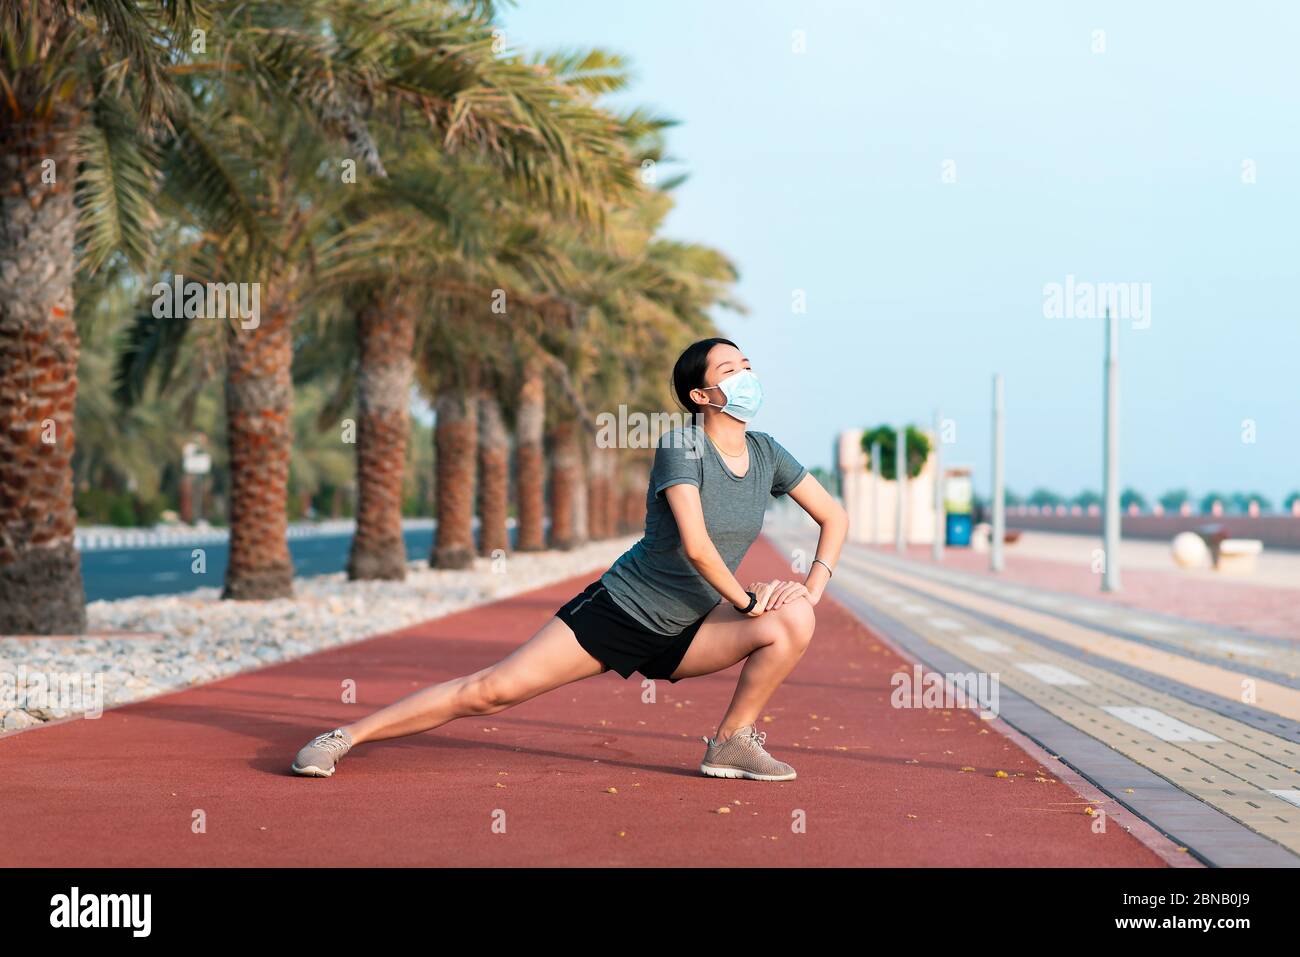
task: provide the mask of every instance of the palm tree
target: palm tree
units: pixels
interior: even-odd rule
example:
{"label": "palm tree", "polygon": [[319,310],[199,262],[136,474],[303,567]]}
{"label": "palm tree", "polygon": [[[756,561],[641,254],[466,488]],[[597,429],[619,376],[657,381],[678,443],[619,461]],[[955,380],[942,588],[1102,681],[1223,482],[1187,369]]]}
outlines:
{"label": "palm tree", "polygon": [[358,491],[357,527],[352,542],[348,568],[350,579],[400,579],[405,576],[406,558],[402,534],[403,496],[415,370],[414,350],[428,308],[439,308],[432,286],[448,274],[463,271],[463,258],[478,252],[481,208],[487,199],[468,176],[468,170],[450,163],[439,151],[406,152],[385,142],[388,167],[368,185],[355,187],[322,228],[324,234],[314,253],[314,296],[325,313],[338,312],[317,325],[316,332],[327,342],[339,343],[345,354],[350,386],[344,399],[358,403],[355,474]]}
{"label": "palm tree", "polygon": [[581,456],[577,424],[568,416],[556,416],[547,429],[549,471],[550,546],[555,549],[569,550],[581,543],[576,522],[578,498],[577,486],[581,473]]}
{"label": "palm tree", "polygon": [[[584,209],[608,189],[624,189],[633,182],[630,164],[612,145],[618,133],[607,117],[579,100],[541,68],[493,54],[490,24],[442,4],[299,1],[294,3],[239,8],[236,36],[246,40],[187,66],[188,94],[198,107],[182,116],[170,155],[185,181],[218,186],[222,202],[205,205],[190,199],[199,220],[241,225],[232,242],[215,241],[219,261],[256,264],[273,298],[269,320],[250,333],[232,331],[227,343],[232,539],[225,594],[232,598],[263,598],[290,593],[292,573],[284,533],[291,391],[284,388],[292,358],[291,330],[302,305],[301,283],[310,277],[302,266],[314,244],[334,233],[347,204],[336,184],[327,182],[319,172],[329,159],[324,143],[342,137],[373,180],[387,177],[376,137],[366,123],[372,117],[409,113],[439,134],[440,150],[472,153],[557,204]],[[389,530],[400,517],[400,500],[363,488],[365,521]],[[224,140],[212,135],[218,120],[235,133]],[[410,324],[411,311],[396,308],[392,313]],[[263,103],[267,86],[284,96]],[[392,534],[366,531],[362,543]],[[287,149],[277,146],[286,131],[291,132]],[[363,427],[376,425],[374,416],[362,416]],[[286,123],[283,103],[296,109]],[[404,449],[396,448],[392,459],[402,462]]]}
{"label": "palm tree", "polygon": [[457,368],[444,364],[435,399],[436,425],[435,434],[437,525],[431,563],[434,567],[452,569],[468,568],[472,565],[474,553],[472,520],[475,497],[475,469],[477,454],[479,369],[477,363],[472,360]]}
{"label": "palm tree", "polygon": [[[178,462],[187,433],[186,425],[194,419],[195,395],[184,396],[175,401],[159,401],[122,411],[113,401],[113,353],[125,316],[129,318],[140,290],[121,260],[115,260],[94,277],[83,275],[76,284],[77,326],[82,348],[78,363],[77,442],[73,462],[73,476],[79,496],[92,490],[132,487],[141,503],[164,496],[167,477],[159,463]],[[203,376],[195,374],[191,380],[200,385]]]}
{"label": "palm tree", "polygon": [[635,533],[644,528],[646,513],[646,498],[650,467],[644,454],[636,454],[628,460],[625,467],[620,532],[627,534]]}
{"label": "palm tree", "polygon": [[1180,512],[1185,503],[1190,502],[1191,497],[1189,491],[1185,489],[1174,489],[1166,492],[1160,496],[1159,501],[1163,509],[1172,514]]}
{"label": "palm tree", "polygon": [[615,492],[616,460],[617,452],[613,449],[594,446],[590,449],[590,472],[588,508],[590,537],[594,540],[602,540],[615,536],[617,527],[616,512],[617,501]]}
{"label": "palm tree", "polygon": [[77,633],[85,630],[84,589],[74,541],[76,520],[72,474],[79,338],[74,321],[74,278],[79,264],[96,270],[118,250],[138,263],[148,258],[150,165],[136,130],[150,125],[166,106],[165,65],[172,38],[188,30],[189,4],[163,2],[151,8],[119,2],[66,3],[59,0],[0,0],[0,231],[0,422],[0,573],[0,633]]}
{"label": "palm tree", "polygon": [[[664,190],[643,193],[637,202],[613,216],[608,245],[579,243],[573,254],[575,265],[588,279],[587,307],[580,320],[581,338],[571,343],[566,358],[587,394],[599,402],[599,407],[616,416],[621,405],[631,412],[654,412],[664,408],[671,361],[686,343],[715,331],[708,311],[717,305],[742,313],[744,307],[730,298],[729,291],[737,276],[735,267],[712,248],[653,238],[673,202]],[[608,538],[627,528],[627,512],[633,528],[644,519],[644,460],[649,450],[602,448],[594,440],[596,423],[588,421],[589,427],[580,431],[589,471],[584,483],[589,536],[594,539]],[[631,506],[624,505],[627,462],[640,462]]]}
{"label": "palm tree", "polygon": [[488,556],[509,552],[510,546],[507,528],[510,454],[509,434],[504,417],[497,383],[485,377],[480,383],[478,402],[479,439],[478,443],[479,467],[478,513],[480,522],[479,541],[479,554]]}
{"label": "palm tree", "polygon": [[1054,491],[1044,488],[1035,489],[1028,497],[1027,501],[1031,506],[1042,507],[1054,507],[1063,503],[1062,497]]}
{"label": "palm tree", "polygon": [[1093,489],[1085,489],[1076,495],[1070,500],[1070,504],[1086,509],[1103,504],[1103,500],[1101,495]]}
{"label": "palm tree", "polygon": [[1120,499],[1120,505],[1123,510],[1127,511],[1131,508],[1135,507],[1139,510],[1144,511],[1147,509],[1147,503],[1145,498],[1138,490],[1131,488],[1125,488],[1121,494]]}
{"label": "palm tree", "polygon": [[359,493],[356,526],[348,564],[349,579],[404,579],[406,554],[401,521],[406,442],[410,427],[410,402],[415,324],[414,305],[408,294],[385,295],[372,289],[357,315],[358,364],[359,368],[356,470]]}
{"label": "palm tree", "polygon": [[531,349],[522,360],[516,415],[516,458],[515,473],[518,520],[516,546],[519,551],[539,551],[545,547],[544,522],[544,463],[545,381],[543,364]]}
{"label": "palm tree", "polygon": [[[489,289],[520,285],[519,265],[536,268],[515,224],[521,206],[535,205],[590,225],[599,222],[605,203],[632,190],[631,162],[619,148],[620,127],[588,101],[591,94],[623,85],[622,61],[598,50],[525,64],[511,58],[500,59],[496,72],[485,76],[484,86],[508,92],[522,116],[503,115],[473,90],[465,92],[464,103],[477,104],[474,119],[484,126],[496,124],[499,147],[478,152],[477,163],[451,162],[440,151],[425,151],[405,181],[389,192],[427,227],[441,232],[440,243],[415,245],[432,251],[422,270],[436,284],[460,284],[462,297],[478,285]],[[439,530],[432,560],[438,567],[464,567],[472,553],[473,462],[448,461],[451,455],[473,454],[474,448],[464,431],[478,418],[484,429],[484,465],[492,471],[481,487],[482,548],[488,552],[509,546],[505,531],[508,489],[508,437],[497,391],[484,388],[477,396],[467,393],[464,378],[443,368],[435,408],[448,414],[446,430],[438,418],[439,475],[448,480],[437,483]],[[477,249],[484,223],[474,223],[473,207],[492,205],[505,226],[491,254]],[[391,497],[369,496],[373,500],[387,502],[385,519],[363,511],[357,522],[400,524],[400,503]],[[461,254],[479,252],[485,261],[477,270],[459,258],[445,255],[449,245]],[[370,478],[359,466],[359,482],[364,498]],[[416,317],[407,310],[395,310],[396,314],[413,327]],[[463,299],[455,307],[461,316],[467,311]],[[483,415],[468,408],[472,401],[482,407]],[[506,275],[484,276],[491,269],[500,269]],[[465,335],[464,322],[454,335]],[[370,354],[362,350],[363,365]]]}

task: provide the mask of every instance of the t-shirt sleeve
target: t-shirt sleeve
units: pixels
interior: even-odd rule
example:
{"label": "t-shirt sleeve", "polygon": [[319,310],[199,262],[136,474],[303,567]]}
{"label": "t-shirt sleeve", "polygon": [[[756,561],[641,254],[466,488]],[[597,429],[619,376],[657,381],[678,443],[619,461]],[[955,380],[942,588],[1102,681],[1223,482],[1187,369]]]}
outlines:
{"label": "t-shirt sleeve", "polygon": [[808,473],[808,469],[800,464],[791,454],[772,437],[768,436],[774,459],[774,464],[771,496],[778,497],[787,494],[797,486]]}
{"label": "t-shirt sleeve", "polygon": [[686,483],[702,487],[702,462],[701,449],[696,445],[697,440],[690,431],[674,430],[663,435],[657,447],[651,473],[651,485],[656,496],[669,486]]}

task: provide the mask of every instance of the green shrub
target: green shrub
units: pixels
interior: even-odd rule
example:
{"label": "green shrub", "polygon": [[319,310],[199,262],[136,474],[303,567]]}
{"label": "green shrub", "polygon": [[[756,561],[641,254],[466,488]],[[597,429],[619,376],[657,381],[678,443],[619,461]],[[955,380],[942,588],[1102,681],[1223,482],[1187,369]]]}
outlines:
{"label": "green shrub", "polygon": [[[893,480],[897,474],[895,459],[897,444],[897,434],[895,426],[881,425],[864,433],[861,446],[865,453],[870,457],[873,444],[879,441],[881,449],[881,474],[884,479]],[[917,478],[931,452],[931,443],[928,436],[914,426],[908,425],[906,429],[906,458],[907,474],[909,478]]]}

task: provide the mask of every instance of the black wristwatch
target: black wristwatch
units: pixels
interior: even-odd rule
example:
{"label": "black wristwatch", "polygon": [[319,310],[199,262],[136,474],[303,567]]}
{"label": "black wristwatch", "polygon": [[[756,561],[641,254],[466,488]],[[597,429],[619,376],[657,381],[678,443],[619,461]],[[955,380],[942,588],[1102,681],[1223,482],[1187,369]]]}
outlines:
{"label": "black wristwatch", "polygon": [[750,600],[747,606],[743,609],[733,605],[740,614],[747,614],[753,610],[757,602],[757,597],[754,592],[746,591],[746,594],[749,595]]}

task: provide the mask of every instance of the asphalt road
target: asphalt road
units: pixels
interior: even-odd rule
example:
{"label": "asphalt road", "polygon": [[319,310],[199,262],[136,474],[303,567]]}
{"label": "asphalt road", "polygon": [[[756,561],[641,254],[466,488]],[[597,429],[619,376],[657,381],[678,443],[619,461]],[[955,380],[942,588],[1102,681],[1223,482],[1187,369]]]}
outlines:
{"label": "asphalt road", "polygon": [[[201,546],[190,545],[87,550],[80,554],[87,601],[184,592],[204,586],[219,587],[223,586],[229,551],[228,543],[208,543]],[[352,533],[291,539],[289,545],[296,578],[345,571]],[[405,530],[408,560],[427,560],[432,546],[433,528]],[[205,551],[206,568],[202,574],[194,571],[194,552],[198,547]]]}

